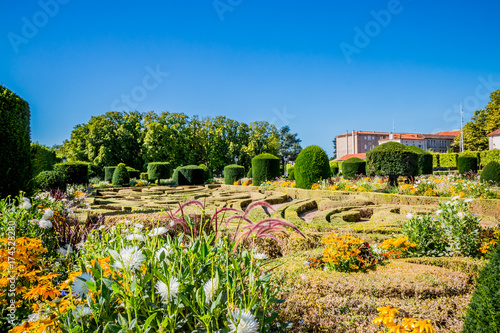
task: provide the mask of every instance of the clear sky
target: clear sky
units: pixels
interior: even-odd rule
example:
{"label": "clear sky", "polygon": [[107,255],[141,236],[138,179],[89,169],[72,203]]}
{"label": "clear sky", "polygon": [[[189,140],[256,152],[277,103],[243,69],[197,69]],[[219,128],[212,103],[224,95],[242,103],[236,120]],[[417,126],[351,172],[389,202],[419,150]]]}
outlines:
{"label": "clear sky", "polygon": [[30,102],[32,117],[32,140],[51,146],[69,138],[74,126],[111,110],[166,111],[205,116],[222,115],[243,122],[262,120],[273,122],[278,128],[286,124],[303,139],[302,146],[318,144],[332,156],[332,138],[348,130],[390,131],[394,120],[397,132],[425,133],[460,128],[459,103],[463,100],[466,121],[473,111],[486,105],[491,91],[500,88],[500,3],[496,1],[431,0],[351,1],[262,1],[258,0],[162,1],[23,0],[4,2],[0,17],[0,82]]}

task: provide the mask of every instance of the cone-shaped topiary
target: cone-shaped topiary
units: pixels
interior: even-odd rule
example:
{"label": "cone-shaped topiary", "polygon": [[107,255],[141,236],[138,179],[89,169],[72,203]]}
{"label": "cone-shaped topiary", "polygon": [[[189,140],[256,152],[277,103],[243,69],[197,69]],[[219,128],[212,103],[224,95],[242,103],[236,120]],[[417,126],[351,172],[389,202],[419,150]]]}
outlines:
{"label": "cone-shaped topiary", "polygon": [[178,185],[200,185],[205,183],[204,174],[204,169],[196,165],[187,165],[189,166],[184,166],[176,168],[176,172],[174,172],[174,179]]}
{"label": "cone-shaped topiary", "polygon": [[116,166],[109,166],[104,168],[105,173],[104,180],[108,182],[112,182],[113,175],[116,168]]}
{"label": "cone-shaped topiary", "polygon": [[458,171],[460,174],[464,174],[470,171],[477,172],[478,168],[478,161],[477,157],[469,156],[459,156],[458,159]]}
{"label": "cone-shaped topiary", "polygon": [[355,157],[353,157],[346,160],[342,163],[342,176],[345,178],[350,179],[354,178],[358,175],[362,174],[366,174],[366,161],[362,159]]}
{"label": "cone-shaped topiary", "polygon": [[370,174],[385,175],[389,176],[389,186],[396,186],[398,185],[397,181],[399,176],[414,176],[417,168],[417,156],[404,145],[396,142],[387,142],[375,147],[366,153],[367,167],[367,173]]}
{"label": "cone-shaped topiary", "polygon": [[252,178],[252,168],[250,168],[247,174],[247,178]]}
{"label": "cone-shaped topiary", "polygon": [[497,161],[493,161],[487,164],[483,169],[480,177],[481,181],[486,182],[491,182],[495,184],[500,186],[500,163],[496,162]]}
{"label": "cone-shaped topiary", "polygon": [[478,277],[476,289],[474,291],[468,307],[462,331],[464,333],[493,332],[500,332],[500,299],[499,295],[500,277],[500,246],[496,246],[489,261],[481,270]]}
{"label": "cone-shaped topiary", "polygon": [[129,185],[130,181],[130,179],[128,171],[126,166],[124,163],[120,163],[116,168],[113,174],[112,182],[113,186],[124,186]]}
{"label": "cone-shaped topiary", "polygon": [[233,185],[234,183],[235,182],[244,177],[245,173],[245,170],[243,166],[239,165],[232,164],[224,167],[224,183],[227,185]]}
{"label": "cone-shaped topiary", "polygon": [[166,179],[170,178],[171,172],[171,167],[169,162],[150,162],[152,163],[148,163],[148,176],[149,180],[153,182],[156,181],[159,185],[161,179]]}
{"label": "cone-shaped topiary", "polygon": [[430,153],[418,147],[414,146],[407,146],[408,149],[416,154],[417,160],[417,167],[415,176],[422,175],[432,174],[433,172],[433,155]]}
{"label": "cone-shaped topiary", "polygon": [[268,180],[272,180],[280,176],[280,159],[277,157],[271,154],[264,153],[256,156],[252,159],[252,166],[253,186],[260,186],[264,182]]}
{"label": "cone-shaped topiary", "polygon": [[64,175],[65,179],[68,184],[86,184],[89,182],[88,169],[88,164],[84,162],[66,162],[64,163],[59,163],[54,165],[54,170],[59,172]]}
{"label": "cone-shaped topiary", "polygon": [[297,188],[310,189],[313,184],[322,179],[327,179],[330,175],[330,167],[328,157],[324,150],[318,146],[313,145],[307,147],[301,151],[297,157],[294,167],[294,174]]}

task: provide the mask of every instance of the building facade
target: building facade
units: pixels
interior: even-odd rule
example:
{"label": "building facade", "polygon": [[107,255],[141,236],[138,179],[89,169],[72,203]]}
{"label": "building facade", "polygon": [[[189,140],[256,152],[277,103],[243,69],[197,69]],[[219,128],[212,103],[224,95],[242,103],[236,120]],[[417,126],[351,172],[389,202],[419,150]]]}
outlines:
{"label": "building facade", "polygon": [[488,134],[489,142],[489,150],[498,149],[500,149],[500,128]]}
{"label": "building facade", "polygon": [[372,149],[379,144],[379,140],[389,137],[390,132],[379,132],[357,131],[347,132],[347,130],[345,134],[337,135],[336,138],[337,158],[341,158],[346,155],[362,154]]}

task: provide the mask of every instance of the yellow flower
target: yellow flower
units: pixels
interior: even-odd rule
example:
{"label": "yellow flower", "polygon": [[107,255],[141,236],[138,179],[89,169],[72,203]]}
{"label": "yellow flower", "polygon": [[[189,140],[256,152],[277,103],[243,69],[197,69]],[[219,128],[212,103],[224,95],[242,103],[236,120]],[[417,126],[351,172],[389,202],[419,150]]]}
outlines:
{"label": "yellow flower", "polygon": [[414,324],[414,332],[423,333],[423,332],[428,333],[434,333],[434,329],[429,320],[427,318],[426,320],[422,320],[418,321]]}

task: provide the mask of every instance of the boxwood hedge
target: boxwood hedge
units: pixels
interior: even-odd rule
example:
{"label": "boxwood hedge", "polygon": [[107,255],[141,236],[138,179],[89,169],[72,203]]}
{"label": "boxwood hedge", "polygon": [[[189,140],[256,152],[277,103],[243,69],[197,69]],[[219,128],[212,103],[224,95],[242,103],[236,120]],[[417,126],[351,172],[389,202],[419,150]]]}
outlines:
{"label": "boxwood hedge", "polygon": [[320,180],[329,178],[331,172],[328,157],[324,150],[318,146],[313,145],[307,147],[301,151],[297,157],[294,170],[294,174],[297,188],[310,189],[313,184]]}
{"label": "boxwood hedge", "polygon": [[169,162],[150,162],[152,163],[148,163],[148,175],[149,181],[153,181],[151,182],[157,181],[159,185],[161,179],[166,179],[170,178],[172,171],[172,170],[171,166]]}
{"label": "boxwood hedge", "polygon": [[280,176],[280,159],[272,154],[265,153],[255,156],[252,160],[252,166],[253,186],[259,186],[265,181],[274,179]]}
{"label": "boxwood hedge", "polygon": [[74,162],[68,162],[55,164],[54,169],[56,171],[58,171],[64,175],[65,179],[68,184],[88,184],[89,180],[88,163],[76,161]]}
{"label": "boxwood hedge", "polygon": [[366,174],[366,161],[362,159],[355,157],[353,157],[343,161],[342,166],[342,176],[345,178],[351,179],[360,174]]}
{"label": "boxwood hedge", "polygon": [[499,186],[500,186],[500,163],[496,162],[497,161],[493,161],[484,167],[481,173],[480,179],[484,182],[491,182]]}
{"label": "boxwood hedge", "polygon": [[130,178],[129,173],[125,164],[124,163],[120,163],[115,169],[113,175],[112,182],[113,186],[128,186],[130,182]]}
{"label": "boxwood hedge", "polygon": [[416,154],[411,151],[403,144],[395,142],[387,142],[375,147],[366,153],[367,163],[367,173],[371,174],[384,175],[389,176],[389,186],[397,186],[397,181],[399,176],[411,176],[415,175],[417,168],[417,159]]}
{"label": "boxwood hedge", "polygon": [[228,185],[233,185],[233,183],[244,177],[245,173],[245,170],[243,166],[239,165],[231,164],[233,165],[228,165],[224,167],[224,183]]}
{"label": "boxwood hedge", "polygon": [[174,179],[178,185],[199,185],[204,184],[205,180],[204,173],[204,169],[196,165],[189,165],[187,166],[183,166],[176,168],[176,172],[174,174]]}
{"label": "boxwood hedge", "polygon": [[461,175],[470,171],[477,172],[478,170],[478,161],[477,157],[469,156],[459,156],[458,159],[458,171]]}
{"label": "boxwood hedge", "polygon": [[433,172],[433,155],[422,149],[416,146],[407,146],[408,149],[416,154],[417,160],[417,167],[415,176],[416,175],[425,175],[432,174]]}
{"label": "boxwood hedge", "polygon": [[104,180],[111,183],[112,181],[113,175],[116,168],[116,166],[108,166],[104,168],[105,173]]}

